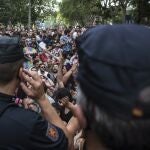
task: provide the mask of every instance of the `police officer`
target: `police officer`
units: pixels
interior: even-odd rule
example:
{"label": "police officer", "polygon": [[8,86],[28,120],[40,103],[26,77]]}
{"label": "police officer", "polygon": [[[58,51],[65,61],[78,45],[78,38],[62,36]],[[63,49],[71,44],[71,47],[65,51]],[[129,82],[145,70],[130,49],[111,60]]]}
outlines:
{"label": "police officer", "polygon": [[[49,102],[45,97],[44,90],[41,79],[35,72],[30,72],[26,70],[21,69],[24,59],[23,51],[18,38],[14,37],[12,38],[3,36],[5,37],[0,37],[0,150],[31,150],[29,149],[36,150],[48,150],[52,149],[59,150],[64,150],[68,149],[68,143],[70,143],[69,139],[69,135],[63,123],[60,119],[55,111]],[[15,96],[15,92],[18,87],[21,87],[25,94],[30,97],[36,99],[42,111],[42,116],[30,110],[26,110],[18,106],[14,102],[17,97]],[[30,90],[27,86],[27,81],[32,87]]]}
{"label": "police officer", "polygon": [[79,98],[85,117],[79,115],[79,118],[82,125],[85,125],[85,118],[87,122],[87,126],[86,135],[87,135],[85,147],[88,150],[150,150],[150,41],[149,43],[150,35],[150,29],[147,27],[135,25],[102,25],[93,28],[84,33],[78,41],[79,54],[80,64],[79,68],[78,81],[80,85],[80,93]]}

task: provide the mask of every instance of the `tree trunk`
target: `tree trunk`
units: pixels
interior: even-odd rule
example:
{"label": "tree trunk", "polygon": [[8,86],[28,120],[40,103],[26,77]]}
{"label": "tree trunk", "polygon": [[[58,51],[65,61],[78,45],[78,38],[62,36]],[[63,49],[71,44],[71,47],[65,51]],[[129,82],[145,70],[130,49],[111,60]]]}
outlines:
{"label": "tree trunk", "polygon": [[122,23],[125,23],[126,21],[126,7],[122,8]]}
{"label": "tree trunk", "polygon": [[137,5],[137,23],[140,24],[141,22],[141,0],[138,0]]}
{"label": "tree trunk", "polygon": [[31,0],[29,0],[29,6],[28,10],[29,8],[28,17],[28,29],[32,28],[31,27]]}

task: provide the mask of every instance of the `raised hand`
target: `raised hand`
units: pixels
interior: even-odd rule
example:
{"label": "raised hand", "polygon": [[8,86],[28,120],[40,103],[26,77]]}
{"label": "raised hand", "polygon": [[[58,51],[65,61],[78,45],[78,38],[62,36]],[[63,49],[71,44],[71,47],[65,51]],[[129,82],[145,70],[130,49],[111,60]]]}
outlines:
{"label": "raised hand", "polygon": [[[36,100],[39,101],[43,99],[45,99],[45,95],[43,82],[41,78],[37,73],[38,72],[34,72],[26,70],[21,70],[21,77],[23,82],[21,82],[21,86],[23,90],[27,95],[27,96]],[[27,83],[31,85],[29,86],[27,86]]]}

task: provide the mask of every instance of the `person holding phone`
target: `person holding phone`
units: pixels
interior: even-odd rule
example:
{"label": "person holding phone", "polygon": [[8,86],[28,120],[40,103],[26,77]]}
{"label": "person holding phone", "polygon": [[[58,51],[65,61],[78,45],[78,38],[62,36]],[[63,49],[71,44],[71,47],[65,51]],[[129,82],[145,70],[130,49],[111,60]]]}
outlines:
{"label": "person holding phone", "polygon": [[[61,150],[65,150],[69,149],[70,143],[70,136],[66,129],[66,128],[54,109],[49,102],[46,97],[44,91],[43,83],[41,77],[35,72],[30,71],[22,69],[23,64],[24,60],[23,49],[20,44],[20,40],[16,37],[12,37],[12,38],[4,36],[5,37],[0,37],[0,149],[10,150],[16,150],[14,149],[23,150],[37,149],[40,150],[48,150],[52,149]],[[20,85],[22,89],[27,96],[34,99],[38,103],[40,107],[42,112],[42,116],[35,112],[20,107],[14,103],[15,95],[16,90]],[[27,82],[29,86],[27,86]]]}

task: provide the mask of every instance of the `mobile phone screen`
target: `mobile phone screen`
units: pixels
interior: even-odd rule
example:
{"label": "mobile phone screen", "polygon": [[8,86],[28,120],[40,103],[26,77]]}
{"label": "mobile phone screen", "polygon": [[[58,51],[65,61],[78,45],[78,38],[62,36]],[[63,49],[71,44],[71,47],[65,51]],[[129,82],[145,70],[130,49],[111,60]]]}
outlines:
{"label": "mobile phone screen", "polygon": [[29,67],[28,62],[24,62],[23,64],[23,68],[27,70],[29,70]]}
{"label": "mobile phone screen", "polygon": [[23,68],[27,70],[28,70],[33,67],[33,64],[29,61],[25,61],[23,64]]}

